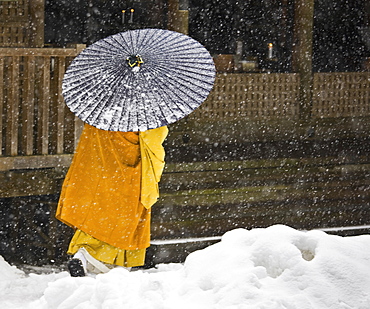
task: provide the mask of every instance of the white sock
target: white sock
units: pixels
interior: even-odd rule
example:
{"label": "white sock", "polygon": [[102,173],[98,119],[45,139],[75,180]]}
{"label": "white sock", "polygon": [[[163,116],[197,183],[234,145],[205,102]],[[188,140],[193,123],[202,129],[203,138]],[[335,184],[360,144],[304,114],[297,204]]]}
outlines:
{"label": "white sock", "polygon": [[85,273],[86,273],[87,269],[87,261],[81,249],[79,249],[75,255],[72,257],[80,260],[81,260]]}
{"label": "white sock", "polygon": [[85,261],[85,262],[87,266],[87,262],[92,265],[96,268],[101,272],[104,273],[106,273],[110,271],[110,269],[101,262],[96,259],[88,253],[88,252],[85,248],[81,247],[76,254],[79,253],[82,255]]}

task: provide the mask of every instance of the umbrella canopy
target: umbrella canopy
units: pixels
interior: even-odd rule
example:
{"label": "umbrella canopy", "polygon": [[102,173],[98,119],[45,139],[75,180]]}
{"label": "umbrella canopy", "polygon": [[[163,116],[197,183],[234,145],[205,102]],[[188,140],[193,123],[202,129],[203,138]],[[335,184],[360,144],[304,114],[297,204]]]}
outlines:
{"label": "umbrella canopy", "polygon": [[77,56],[68,68],[63,80],[63,93],[65,101],[70,110],[85,122],[100,129],[115,131],[143,131],[173,123],[189,114],[205,100],[213,86],[215,75],[215,67],[211,55],[200,43],[189,37],[180,33],[161,29],[139,29],[116,34],[96,42],[88,47]]}

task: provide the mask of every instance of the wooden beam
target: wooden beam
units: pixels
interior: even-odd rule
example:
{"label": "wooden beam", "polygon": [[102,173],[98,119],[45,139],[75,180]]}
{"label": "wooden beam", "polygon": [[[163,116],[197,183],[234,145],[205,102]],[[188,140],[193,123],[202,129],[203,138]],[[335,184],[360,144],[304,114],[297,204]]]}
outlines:
{"label": "wooden beam", "polygon": [[22,153],[28,155],[32,155],[34,150],[34,132],[33,132],[35,113],[35,99],[34,95],[35,89],[35,58],[31,56],[23,58],[25,62],[24,64],[25,68],[24,81],[24,101],[22,113],[22,137],[21,141],[22,145]]}
{"label": "wooden beam", "polygon": [[189,10],[179,9],[179,2],[182,0],[169,0],[168,3],[168,30],[176,31],[188,35]]}
{"label": "wooden beam", "polygon": [[10,79],[11,77],[11,83],[9,88],[10,92],[8,99],[7,105],[8,109],[8,113],[7,118],[8,118],[7,133],[7,147],[9,150],[8,154],[14,156],[18,154],[18,137],[19,115],[19,101],[20,81],[19,74],[20,58],[16,56],[17,57],[12,57],[11,70]]}
{"label": "wooden beam", "polygon": [[56,83],[57,83],[56,87],[57,91],[56,96],[57,97],[56,102],[57,119],[56,124],[57,122],[56,129],[57,133],[56,150],[57,154],[62,154],[64,150],[64,127],[65,109],[65,105],[62,94],[62,82],[66,66],[66,61],[65,57],[60,57],[55,60],[56,62],[56,68],[54,73],[56,77]]}
{"label": "wooden beam", "polygon": [[49,143],[49,129],[50,97],[50,57],[41,57],[41,64],[40,68],[41,74],[41,84],[43,88],[40,91],[40,99],[38,109],[39,107],[38,114],[38,143],[39,141],[38,149],[39,153],[45,155],[49,153],[48,149]]}
{"label": "wooden beam", "polygon": [[313,32],[314,1],[315,0],[297,0],[295,3],[294,26],[294,33],[293,35],[294,39],[292,59],[292,65],[293,71],[300,74],[301,85],[300,86],[300,118],[305,119],[311,118],[310,117],[312,102],[313,83],[312,62]]}
{"label": "wooden beam", "polygon": [[67,170],[57,169],[34,169],[32,170],[19,170],[3,172],[0,172],[0,182],[2,185],[0,188],[0,197],[3,198],[27,196],[41,195],[58,194],[60,191],[63,180]]}
{"label": "wooden beam", "polygon": [[73,156],[72,154],[65,154],[61,155],[51,155],[45,156],[41,155],[27,156],[0,157],[0,171],[21,170],[39,169],[52,168],[62,168],[69,167]]}
{"label": "wooden beam", "polygon": [[3,146],[3,117],[2,117],[4,105],[5,98],[4,97],[4,65],[5,65],[3,57],[0,57],[0,115],[1,113],[0,120],[0,156],[3,155],[3,150],[2,152]]}
{"label": "wooden beam", "polygon": [[76,47],[72,48],[0,48],[0,56],[54,56],[75,57],[80,52],[84,49],[85,45],[81,44],[77,44]]}
{"label": "wooden beam", "polygon": [[29,6],[30,22],[29,29],[33,29],[30,32],[29,43],[30,47],[43,47],[44,45],[44,10],[45,12],[44,5],[44,0],[29,0]]}

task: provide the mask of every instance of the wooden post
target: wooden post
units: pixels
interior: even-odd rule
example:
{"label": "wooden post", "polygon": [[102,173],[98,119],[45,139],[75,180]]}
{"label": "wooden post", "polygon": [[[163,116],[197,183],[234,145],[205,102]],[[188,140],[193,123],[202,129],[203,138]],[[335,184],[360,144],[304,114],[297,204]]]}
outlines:
{"label": "wooden post", "polygon": [[292,59],[292,64],[293,72],[299,73],[300,77],[300,118],[305,119],[310,118],[312,102],[313,81],[312,64],[313,29],[314,0],[295,0],[294,35],[294,39]]}
{"label": "wooden post", "polygon": [[30,43],[29,47],[43,47],[44,45],[44,0],[32,0],[29,5],[30,11],[30,21],[29,19],[30,24],[29,26],[32,30],[30,33]]}
{"label": "wooden post", "polygon": [[49,139],[49,124],[50,102],[50,90],[51,86],[50,81],[50,56],[44,56],[40,58],[40,66],[41,80],[42,89],[40,89],[40,97],[38,109],[38,153],[44,155],[48,155]]}
{"label": "wooden post", "polygon": [[0,156],[4,155],[3,154],[3,119],[2,115],[4,106],[4,99],[5,101],[4,94],[4,65],[5,65],[3,56],[0,56],[0,109],[1,113],[0,120]]}
{"label": "wooden post", "polygon": [[179,2],[185,0],[169,0],[168,3],[168,30],[176,31],[187,35],[188,33],[188,25],[189,13],[188,9],[179,9]]}
{"label": "wooden post", "polygon": [[33,130],[34,126],[35,100],[35,57],[31,56],[27,57],[24,57],[25,64],[24,87],[24,99],[22,113],[22,123],[23,121],[22,130],[22,137],[21,141],[23,145],[22,146],[22,154],[27,155],[32,155],[34,151],[34,134]]}
{"label": "wooden post", "polygon": [[55,72],[56,80],[55,89],[57,89],[56,96],[56,109],[57,113],[56,122],[56,130],[57,134],[56,139],[56,154],[62,154],[64,150],[64,127],[65,109],[65,105],[62,94],[62,84],[63,78],[66,68],[66,57],[60,57],[56,59],[56,67]]}
{"label": "wooden post", "polygon": [[19,115],[20,112],[19,107],[19,100],[20,78],[20,58],[21,57],[17,56],[12,57],[10,84],[9,91],[10,89],[10,94],[8,100],[8,123],[7,127],[8,131],[7,133],[8,137],[8,145],[9,153],[12,157],[18,154],[18,137]]}

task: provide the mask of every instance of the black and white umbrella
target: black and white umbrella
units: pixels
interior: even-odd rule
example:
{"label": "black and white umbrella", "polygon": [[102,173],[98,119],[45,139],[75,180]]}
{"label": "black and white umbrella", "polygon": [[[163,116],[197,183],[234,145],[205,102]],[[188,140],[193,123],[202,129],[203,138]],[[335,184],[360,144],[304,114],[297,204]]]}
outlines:
{"label": "black and white umbrella", "polygon": [[173,123],[189,114],[205,100],[213,86],[215,75],[215,67],[211,55],[199,42],[181,33],[159,29],[139,29],[116,34],[100,40],[88,47],[77,56],[68,68],[63,81],[63,93],[66,104],[77,116],[85,122],[100,129],[115,131],[143,131]]}

